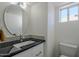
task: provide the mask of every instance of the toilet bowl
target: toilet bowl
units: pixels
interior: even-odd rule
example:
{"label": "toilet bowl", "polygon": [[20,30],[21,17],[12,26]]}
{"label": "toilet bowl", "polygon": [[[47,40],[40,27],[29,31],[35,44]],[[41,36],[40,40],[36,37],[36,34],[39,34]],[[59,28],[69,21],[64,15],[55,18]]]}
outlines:
{"label": "toilet bowl", "polygon": [[59,44],[60,48],[60,53],[61,53],[60,57],[72,57],[76,56],[77,48],[79,46],[67,43],[61,43]]}

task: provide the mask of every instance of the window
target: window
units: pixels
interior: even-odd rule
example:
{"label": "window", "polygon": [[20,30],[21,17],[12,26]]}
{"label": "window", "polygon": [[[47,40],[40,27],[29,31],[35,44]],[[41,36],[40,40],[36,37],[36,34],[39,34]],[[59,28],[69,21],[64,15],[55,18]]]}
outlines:
{"label": "window", "polygon": [[60,22],[67,22],[67,9],[64,9],[60,11]]}
{"label": "window", "polygon": [[71,5],[64,8],[62,8],[58,11],[60,12],[59,15],[59,22],[63,22],[74,21],[78,21],[79,18],[78,17],[79,12],[78,14],[79,10],[78,12],[79,8],[77,4],[75,5]]}
{"label": "window", "polygon": [[74,21],[78,20],[78,6],[73,6],[75,7],[70,7],[69,10],[69,21]]}

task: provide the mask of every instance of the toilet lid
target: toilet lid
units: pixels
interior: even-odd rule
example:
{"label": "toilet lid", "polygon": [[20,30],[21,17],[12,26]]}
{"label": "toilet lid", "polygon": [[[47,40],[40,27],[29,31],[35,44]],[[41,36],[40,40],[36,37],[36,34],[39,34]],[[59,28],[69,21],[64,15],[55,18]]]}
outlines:
{"label": "toilet lid", "polygon": [[62,55],[59,57],[67,57],[69,56]]}

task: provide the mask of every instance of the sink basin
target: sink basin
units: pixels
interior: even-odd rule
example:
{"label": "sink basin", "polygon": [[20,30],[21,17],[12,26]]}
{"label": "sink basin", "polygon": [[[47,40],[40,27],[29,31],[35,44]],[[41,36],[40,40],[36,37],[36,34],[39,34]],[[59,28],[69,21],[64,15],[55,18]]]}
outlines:
{"label": "sink basin", "polygon": [[36,41],[26,41],[24,42],[19,43],[12,45],[14,46],[10,46],[0,49],[0,56],[8,55],[9,54],[16,51],[21,50],[21,47],[27,45],[34,43]]}
{"label": "sink basin", "polygon": [[16,51],[21,50],[21,48],[18,48],[14,46],[9,46],[7,47],[1,48],[0,51],[0,56],[8,55],[9,54]]}
{"label": "sink basin", "polygon": [[24,41],[26,42],[22,42],[14,45],[15,47],[19,48],[23,46],[31,44],[35,42],[36,41]]}
{"label": "sink basin", "polygon": [[8,54],[9,52],[13,47],[14,46],[7,46],[9,47],[0,48],[0,54]]}

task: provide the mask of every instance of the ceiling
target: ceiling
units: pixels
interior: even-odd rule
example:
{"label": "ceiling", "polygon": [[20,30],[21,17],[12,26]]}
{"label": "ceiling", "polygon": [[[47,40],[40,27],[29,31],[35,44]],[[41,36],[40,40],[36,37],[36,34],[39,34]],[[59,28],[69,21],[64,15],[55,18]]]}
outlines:
{"label": "ceiling", "polygon": [[69,2],[51,2],[56,6],[60,6],[68,3]]}
{"label": "ceiling", "polygon": [[[51,3],[55,6],[57,7],[58,6],[64,5],[69,3],[71,2],[48,2]],[[43,3],[41,2],[29,2],[29,3],[31,6],[38,3]]]}

